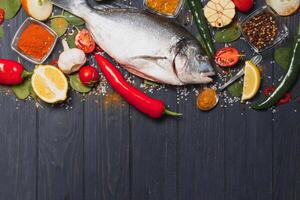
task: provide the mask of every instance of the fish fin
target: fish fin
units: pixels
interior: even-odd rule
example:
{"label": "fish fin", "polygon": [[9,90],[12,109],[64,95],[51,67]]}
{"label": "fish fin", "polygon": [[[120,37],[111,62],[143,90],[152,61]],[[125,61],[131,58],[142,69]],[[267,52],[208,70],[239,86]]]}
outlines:
{"label": "fish fin", "polygon": [[60,7],[61,8],[74,14],[79,17],[84,18],[84,13],[91,10],[91,8],[87,1],[85,0],[50,0],[50,2],[56,6]]}
{"label": "fish fin", "polygon": [[[99,4],[92,6],[93,9],[101,11],[101,10],[110,9],[128,9],[137,10],[137,8],[130,6],[118,3],[112,3],[108,4],[106,3],[102,3],[100,4]],[[103,1],[101,0],[97,2]]]}
{"label": "fish fin", "polygon": [[143,60],[145,62],[151,63],[154,65],[152,66],[157,66],[161,68],[164,68],[163,64],[161,64],[163,63],[158,61],[163,61],[167,60],[167,57],[153,56],[142,55],[140,56],[131,57],[130,60],[134,61],[139,62],[139,60]]}
{"label": "fish fin", "polygon": [[168,57],[158,56],[152,56],[143,55],[139,56],[131,57],[131,59],[144,59],[150,61],[157,62],[159,60],[166,60],[167,58]]}

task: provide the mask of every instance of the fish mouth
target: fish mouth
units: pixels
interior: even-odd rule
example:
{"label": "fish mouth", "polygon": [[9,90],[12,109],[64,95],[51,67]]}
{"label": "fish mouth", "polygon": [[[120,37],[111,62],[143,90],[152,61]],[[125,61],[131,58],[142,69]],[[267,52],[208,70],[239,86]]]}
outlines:
{"label": "fish mouth", "polygon": [[215,76],[216,75],[215,72],[211,71],[207,72],[204,72],[199,74],[203,77],[201,78],[204,82],[202,83],[208,83],[213,82],[213,80],[212,76]]}
{"label": "fish mouth", "polygon": [[[188,59],[184,60],[177,60],[177,63],[175,62],[174,71],[180,81],[184,84],[205,84],[213,82],[213,80],[212,76],[215,76],[216,74],[214,71],[209,69],[210,68],[204,69],[200,69],[193,71],[191,71],[187,72],[186,70],[190,64],[188,60]],[[178,69],[177,67],[176,69],[176,64],[182,64],[183,67]]]}

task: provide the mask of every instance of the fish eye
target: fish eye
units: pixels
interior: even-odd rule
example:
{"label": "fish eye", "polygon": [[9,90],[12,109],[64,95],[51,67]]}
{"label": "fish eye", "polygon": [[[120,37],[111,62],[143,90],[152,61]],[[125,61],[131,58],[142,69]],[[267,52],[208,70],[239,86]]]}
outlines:
{"label": "fish eye", "polygon": [[200,54],[196,54],[196,56],[195,56],[197,60],[201,60],[201,55]]}

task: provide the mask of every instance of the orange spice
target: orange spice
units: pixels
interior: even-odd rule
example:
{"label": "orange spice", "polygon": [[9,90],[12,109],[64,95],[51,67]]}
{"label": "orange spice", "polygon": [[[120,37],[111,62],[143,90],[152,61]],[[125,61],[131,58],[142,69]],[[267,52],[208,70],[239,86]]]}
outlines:
{"label": "orange spice", "polygon": [[215,90],[210,88],[204,88],[200,93],[197,99],[197,107],[200,109],[205,111],[210,110],[216,106],[218,98]]}
{"label": "orange spice", "polygon": [[169,15],[173,15],[175,14],[180,3],[180,0],[147,0],[147,6],[151,9],[163,14]]}
{"label": "orange spice", "polygon": [[40,60],[46,56],[49,52],[55,40],[55,36],[48,30],[44,27],[38,24],[31,24],[21,33],[18,44],[18,48],[22,51],[28,56],[33,58],[37,60]]}
{"label": "orange spice", "polygon": [[117,107],[122,106],[124,102],[121,96],[118,94],[114,92],[110,93],[107,93],[104,97],[104,108],[107,109],[110,107]]}

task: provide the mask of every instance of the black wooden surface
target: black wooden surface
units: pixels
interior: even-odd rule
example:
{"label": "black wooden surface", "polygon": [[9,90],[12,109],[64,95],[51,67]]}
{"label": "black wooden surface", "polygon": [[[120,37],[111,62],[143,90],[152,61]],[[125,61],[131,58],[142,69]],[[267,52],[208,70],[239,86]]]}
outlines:
{"label": "black wooden surface", "polygon": [[[195,108],[195,95],[189,95],[186,100],[176,104],[176,87],[168,87],[168,93],[163,90],[150,95],[166,100],[168,105],[184,113],[182,119],[165,118],[158,121],[149,119],[125,103],[121,106],[106,106],[104,96],[88,96],[84,102],[79,94],[71,94],[70,110],[62,106],[46,106],[36,108],[34,101],[21,102],[16,101],[14,95],[2,88],[0,98],[0,200],[105,200],[109,199],[158,200],[255,200],[300,200],[300,133],[299,100],[300,84],[297,84],[293,92],[294,99],[292,103],[279,107],[275,113],[271,111],[259,112],[249,109],[247,105],[236,104],[225,108],[219,106],[207,114]],[[16,59],[17,55],[10,50],[10,42],[17,28],[27,16],[21,11],[15,19],[5,23],[6,36],[0,41],[0,58]],[[271,62],[274,49],[263,53],[264,86],[278,83],[278,79],[285,73],[277,65]],[[299,20],[299,14],[282,19],[289,27],[290,35],[281,46],[291,45]],[[245,51],[249,58],[253,53],[243,40],[234,43],[239,49]],[[256,0],[255,9],[265,4],[262,0]],[[28,69],[33,69],[33,65],[22,60]],[[187,26],[193,33],[197,32],[195,26]],[[140,6],[142,2],[132,1],[133,6]],[[245,16],[238,14],[241,19]]]}

